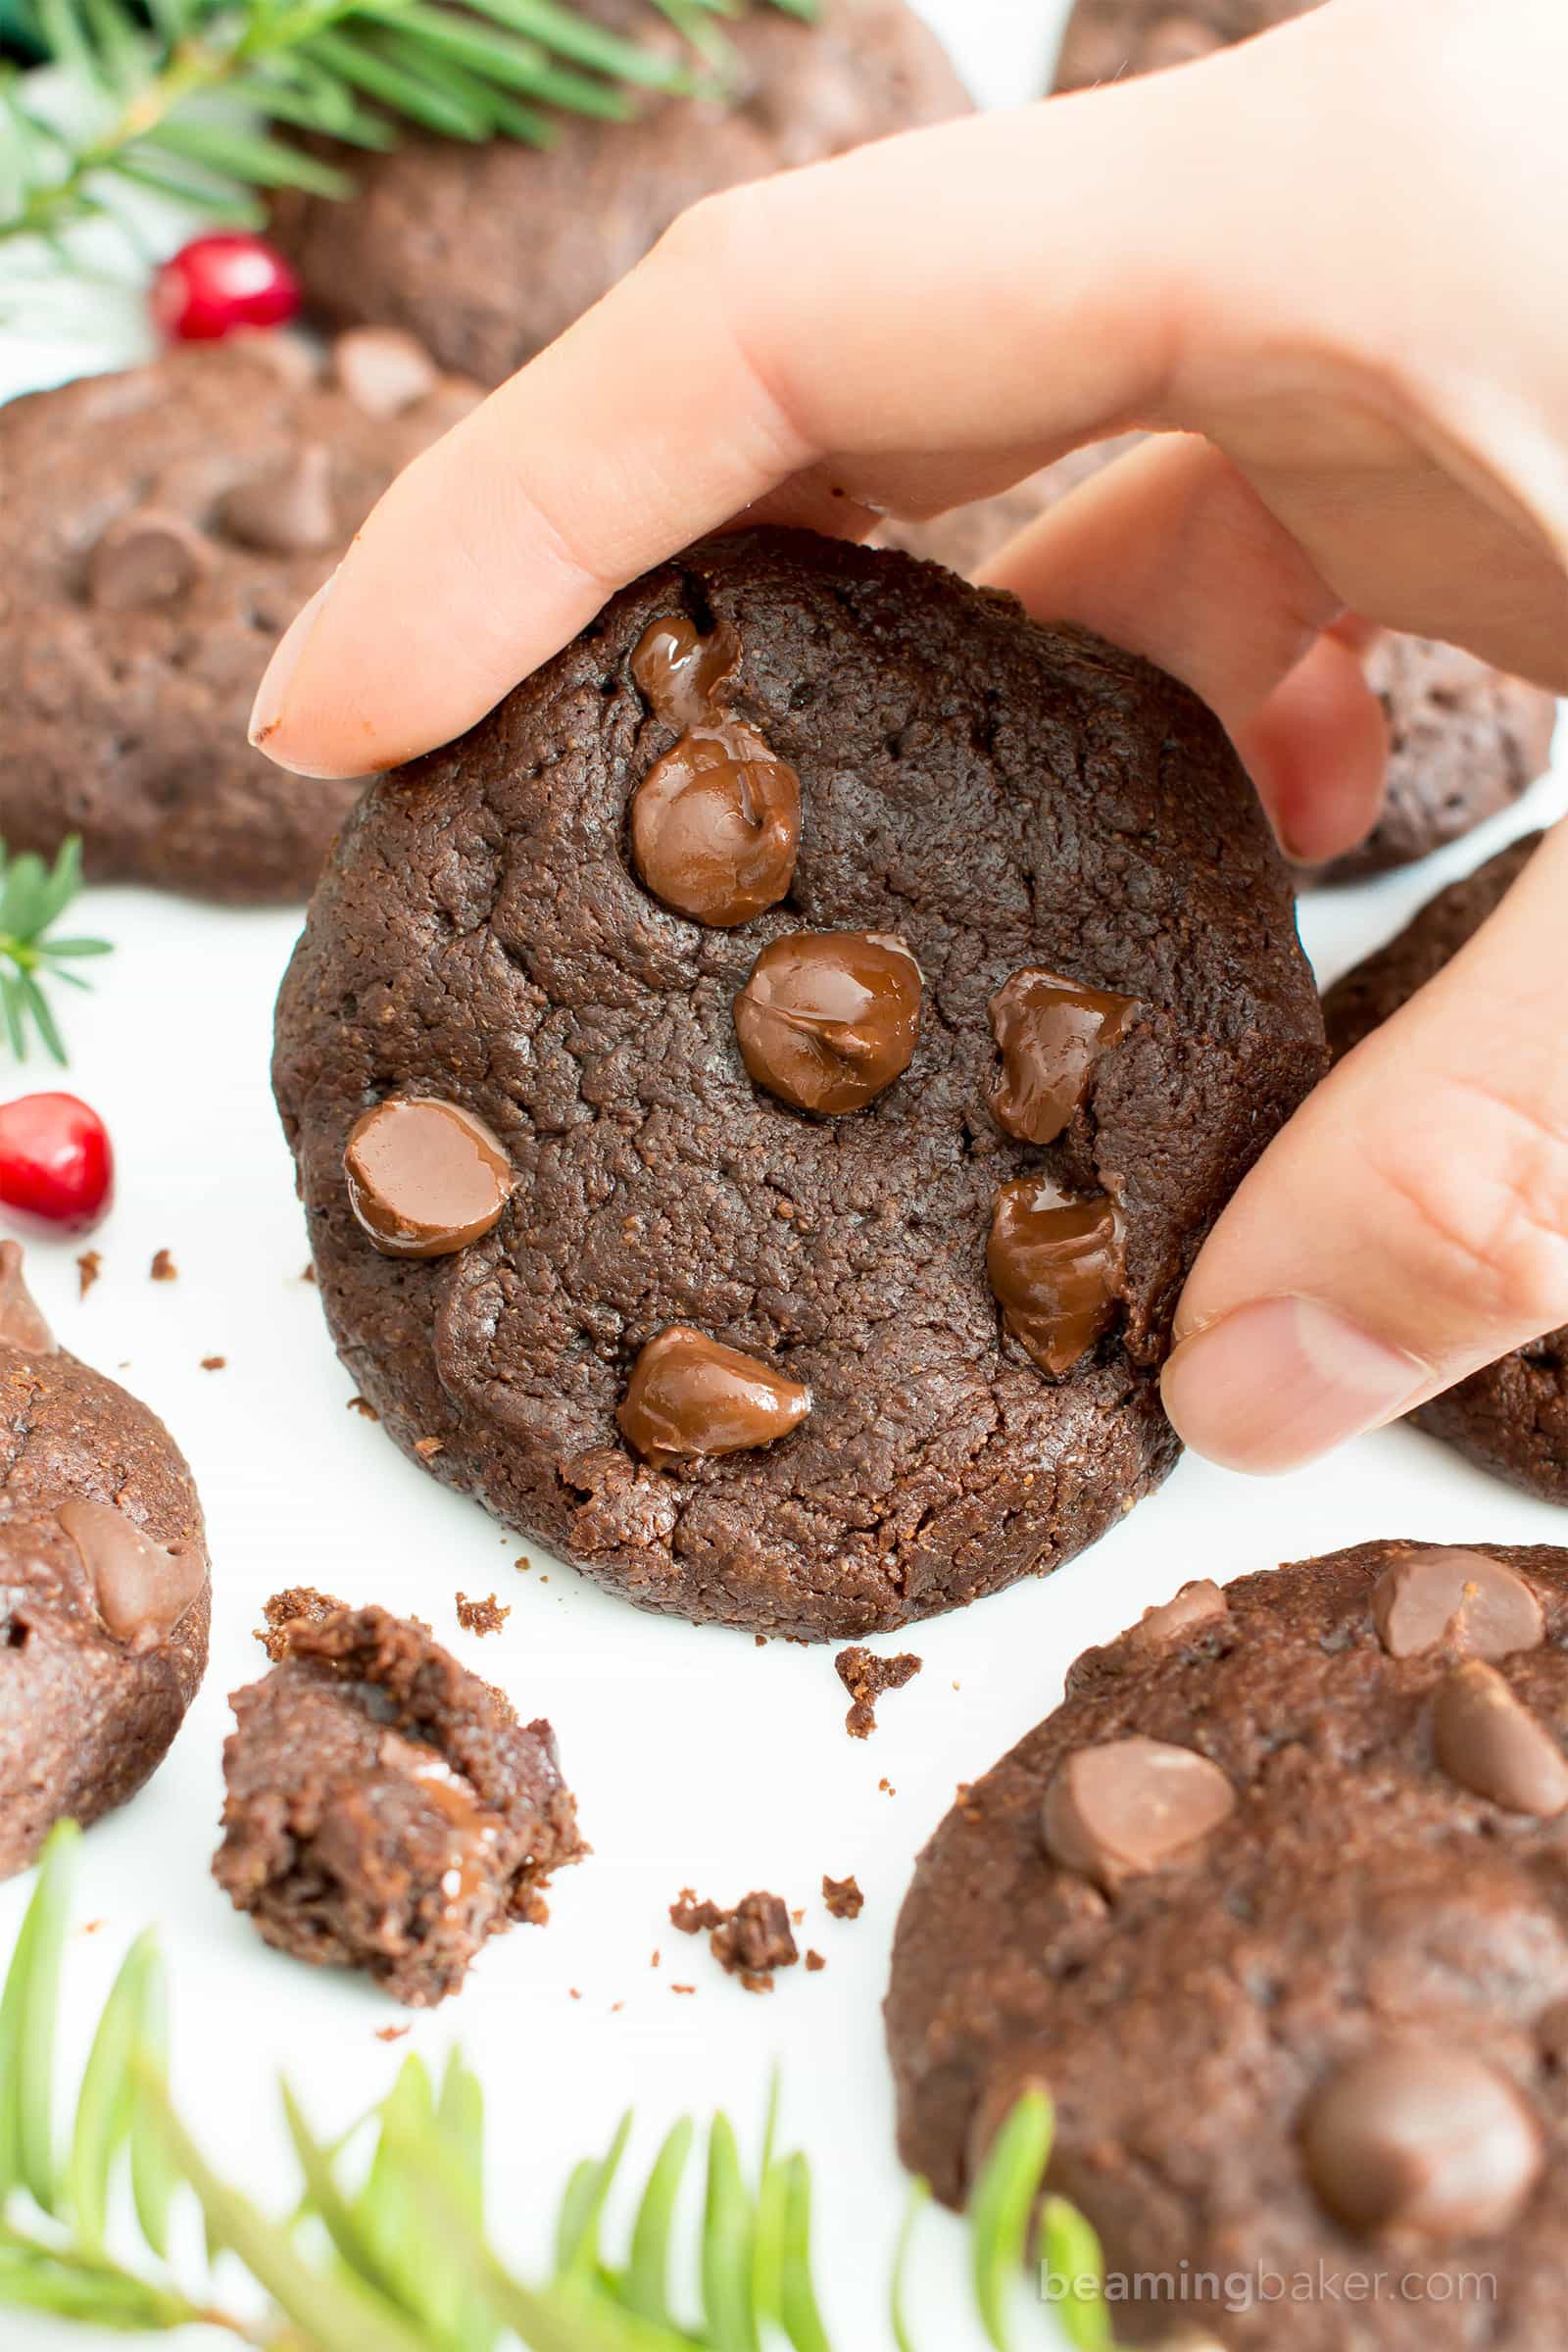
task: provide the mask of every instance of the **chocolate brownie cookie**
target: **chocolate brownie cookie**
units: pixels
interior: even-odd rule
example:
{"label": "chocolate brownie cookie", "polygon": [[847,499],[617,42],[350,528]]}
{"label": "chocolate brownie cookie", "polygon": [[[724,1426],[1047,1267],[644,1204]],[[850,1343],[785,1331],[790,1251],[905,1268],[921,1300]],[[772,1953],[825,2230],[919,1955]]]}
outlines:
{"label": "chocolate brownie cookie", "polygon": [[[435,137],[413,138],[387,155],[342,154],[357,190],[343,203],[285,191],[274,200],[272,234],[294,262],[313,309],[335,322],[389,321],[409,328],[448,365],[493,386],[565,329],[642,259],[680,213],[708,194],[834,155],[882,135],[966,113],[969,101],[939,43],[903,0],[828,0],[812,25],[759,0],[745,20],[729,27],[741,78],[731,103],[644,99],[635,120],[608,122],[573,115],[560,117],[547,149],[500,138],[479,147]],[[587,0],[583,12],[612,29],[671,52],[681,45],[649,0]]]}
{"label": "chocolate brownie cookie", "polygon": [[1320,0],[1078,0],[1067,23],[1057,60],[1054,88],[1065,92],[1186,63],[1247,39],[1305,13]]}
{"label": "chocolate brownie cookie", "polygon": [[[1565,1326],[1477,1371],[1410,1415],[1414,1424],[1446,1441],[1480,1466],[1550,1501],[1568,1502],[1568,1331]],[[1347,1054],[1439,972],[1498,906],[1542,839],[1535,833],[1512,845],[1480,868],[1437,896],[1396,939],[1334,985],[1325,998],[1325,1015],[1335,1058]]]}
{"label": "chocolate brownie cookie", "polygon": [[279,335],[175,348],[133,371],[89,378],[0,406],[0,707],[5,712],[4,834],[10,847],[51,854],[69,832],[80,833],[91,877],[142,881],[231,903],[304,898],[358,786],[290,776],[246,744],[250,704],[276,637],[327,574],[393,475],[473,401],[472,389],[441,376],[406,336],[345,335],[323,367],[301,342]]}
{"label": "chocolate brownie cookie", "polygon": [[1215,1213],[1322,1067],[1319,1015],[1296,938],[1288,884],[1248,784],[1213,718],[1171,679],[1093,639],[1050,632],[935,567],[802,533],[755,532],[712,543],[649,575],[462,742],[372,787],[344,831],[280,996],[274,1075],[333,1336],[384,1427],[436,1475],[648,1607],[818,1638],[851,1638],[950,1607],[1071,1556],[1163,1476],[1176,1452],[1155,1381],[1181,1282]]}
{"label": "chocolate brownie cookie", "polygon": [[1117,2341],[1164,2342],[1194,2323],[1230,2352],[1535,2352],[1563,2332],[1562,2234],[1568,2224],[1568,1885],[1559,1866],[1568,1792],[1568,1550],[1379,1543],[1218,1587],[1198,1582],[1070,1671],[1064,1704],[960,1799],[921,1857],[898,1929],[887,2016],[905,2160],[959,2203],[991,2136],[1026,2085],[1043,2084],[1057,2112],[1051,2183],[1084,2210],[1104,2239]]}
{"label": "chocolate brownie cookie", "polygon": [[24,1284],[21,1250],[0,1242],[0,1878],[31,1862],[54,1821],[67,1817],[87,1825],[133,1796],[163,1761],[207,1668],[211,1591],[202,1511],[185,1463],[162,1422],[123,1390],[59,1348]]}
{"label": "chocolate brownie cookie", "polygon": [[274,1667],[262,1681],[232,1695],[237,1728],[225,1743],[223,1837],[213,1875],[268,1942],[313,1964],[361,1968],[409,2006],[430,2006],[459,1988],[481,1943],[518,1920],[543,1921],[545,1874],[581,1857],[574,1803],[564,1784],[549,1724],[520,1725],[505,1696],[463,1668],[419,1626],[376,1608],[352,1610],[314,1592],[292,1591],[269,1603],[266,1643]]}

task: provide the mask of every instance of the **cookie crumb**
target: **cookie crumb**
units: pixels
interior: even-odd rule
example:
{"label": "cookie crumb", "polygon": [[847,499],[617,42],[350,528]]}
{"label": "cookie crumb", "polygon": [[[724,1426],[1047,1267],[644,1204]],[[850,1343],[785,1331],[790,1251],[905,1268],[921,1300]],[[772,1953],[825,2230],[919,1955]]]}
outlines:
{"label": "cookie crumb", "polygon": [[875,1704],[885,1692],[905,1687],[921,1670],[923,1659],[912,1653],[901,1653],[889,1658],[880,1658],[861,1646],[852,1646],[837,1654],[834,1663],[839,1676],[853,1702],[846,1716],[846,1731],[853,1737],[864,1740],[876,1730]]}
{"label": "cookie crumb", "polygon": [[891,1796],[897,1795],[897,1790],[887,1778],[881,1778],[878,1783],[878,1790]]}
{"label": "cookie crumb", "polygon": [[514,1563],[515,1569],[519,1572],[527,1573],[533,1565],[529,1555],[524,1553],[517,1556]]}
{"label": "cookie crumb", "polygon": [[347,1604],[311,1587],[286,1588],[264,1603],[265,1628],[256,1629],[255,1637],[263,1645],[273,1665],[280,1663],[289,1654],[288,1628],[299,1620],[319,1623],[339,1612]]}
{"label": "cookie crumb", "polygon": [[81,1932],[84,1936],[90,1936],[99,1933],[106,1924],[105,1919],[97,1918],[84,1923]]}
{"label": "cookie crumb", "polygon": [[826,1961],[822,1954],[813,1949],[808,1949],[805,1955],[805,1966],[808,1973],[819,1973],[826,1967]]}
{"label": "cookie crumb", "polygon": [[694,1984],[686,1984],[672,1983],[670,1988],[672,1993],[680,1995],[694,1995],[697,1988]]}
{"label": "cookie crumb", "polygon": [[677,1901],[670,1906],[670,1922],[683,1934],[694,1935],[708,1930],[711,1954],[726,1974],[738,1978],[744,1989],[758,1994],[772,1990],[774,1970],[794,1965],[800,1957],[786,1905],[778,1895],[756,1889],[727,1911],[709,1901],[699,1901],[691,1888],[683,1888]]}
{"label": "cookie crumb", "polygon": [[835,1880],[824,1874],[822,1881],[822,1896],[829,1914],[836,1919],[853,1921],[858,1917],[863,1909],[864,1897],[856,1878],[852,1875],[842,1880]]}
{"label": "cookie crumb", "polygon": [[95,1249],[89,1249],[78,1254],[75,1261],[78,1272],[79,1299],[84,1300],[94,1284],[99,1278],[102,1268],[102,1254]]}
{"label": "cookie crumb", "polygon": [[304,1283],[313,1285],[317,1284],[317,1274],[314,1262],[306,1265],[299,1279]]}
{"label": "cookie crumb", "polygon": [[423,1459],[428,1459],[444,1450],[444,1441],[436,1437],[427,1436],[415,1441],[414,1450]]}
{"label": "cookie crumb", "polygon": [[160,1248],[151,1261],[150,1278],[158,1282],[169,1282],[176,1279],[178,1270],[171,1252],[167,1248]]}
{"label": "cookie crumb", "polygon": [[568,1987],[568,1992],[569,1998],[573,2001],[580,2001],[582,1997],[581,1991],[575,1987]]}
{"label": "cookie crumb", "polygon": [[457,1618],[463,1629],[478,1637],[499,1632],[511,1612],[510,1605],[501,1605],[495,1592],[483,1600],[470,1600],[460,1591],[455,1596]]}
{"label": "cookie crumb", "polygon": [[201,1359],[201,1368],[210,1372],[216,1371],[226,1367],[226,1357],[220,1354],[207,1356]]}
{"label": "cookie crumb", "polygon": [[347,1409],[354,1411],[372,1423],[379,1423],[379,1412],[364,1396],[356,1395],[348,1400]]}
{"label": "cookie crumb", "polygon": [[694,1935],[725,1925],[728,1915],[711,1902],[699,1902],[693,1889],[683,1888],[677,1901],[669,1906],[669,1920],[677,1931],[686,1935]]}
{"label": "cookie crumb", "polygon": [[389,2025],[375,2030],[375,2037],[382,2042],[393,2043],[409,2034],[412,2030],[410,2025]]}
{"label": "cookie crumb", "polygon": [[650,1968],[657,1970],[661,1964],[661,1953],[659,1948],[655,1948],[651,1955]]}

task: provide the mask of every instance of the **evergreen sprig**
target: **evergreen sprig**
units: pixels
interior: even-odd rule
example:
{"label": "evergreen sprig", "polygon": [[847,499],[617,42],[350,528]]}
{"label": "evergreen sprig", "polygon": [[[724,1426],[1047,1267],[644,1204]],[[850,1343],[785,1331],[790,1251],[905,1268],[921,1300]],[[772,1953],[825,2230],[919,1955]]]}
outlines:
{"label": "evergreen sprig", "polygon": [[0,1015],[10,1047],[17,1059],[25,1059],[32,1031],[59,1064],[69,1057],[46,989],[57,980],[81,989],[90,985],[74,967],[77,961],[111,953],[110,943],[93,937],[49,937],[53,927],[78,891],[81,880],[81,844],[74,835],[64,842],[51,869],[32,852],[10,857],[0,840]]}
{"label": "evergreen sprig", "polygon": [[[700,2137],[690,2119],[669,2131],[642,2186],[629,2237],[617,2258],[605,2245],[606,2207],[626,2156],[633,2119],[623,2118],[605,2156],[577,2165],[562,2198],[551,2278],[526,2285],[496,2253],[485,2224],[484,2099],[479,2081],[455,2051],[437,2083],[417,2056],[406,2059],[386,2098],[336,2141],[320,2141],[287,2083],[281,2095],[302,2183],[293,2213],[277,2222],[214,2171],[173,2107],[168,2085],[166,1974],[151,1934],[132,1943],[106,2002],[70,2115],[59,2112],[56,2034],[79,1833],[61,1823],[48,1839],[0,1999],[0,2308],[35,2308],[63,2321],[151,2334],[202,2323],[270,2352],[494,2352],[513,2342],[535,2352],[755,2352],[785,2342],[797,2352],[832,2352],[813,2282],[810,2175],[804,2156],[778,2150],[776,2088],[756,2167],[748,2168],[728,2120],[715,2115],[706,2132],[697,2262],[701,2317],[682,2316],[671,2279],[679,2196]],[[972,2275],[983,2326],[996,2352],[1012,2352],[1009,2316],[1038,2212],[1040,2258],[1082,2290],[1055,2302],[1058,2321],[1083,2352],[1110,2347],[1099,2247],[1083,2216],[1041,2190],[1053,2135],[1050,2102],[1037,2090],[1020,2099],[996,2142],[971,2201]],[[222,2253],[238,2259],[266,2301],[258,2315],[186,2290],[169,2262],[175,2198],[190,2193],[203,2218],[209,2270]],[[894,2270],[891,2321],[899,2352],[914,2352],[906,2278],[912,2225],[928,2192],[917,2181]],[[125,2176],[141,2246],[135,2262],[121,2263],[105,2243],[111,2197]]]}
{"label": "evergreen sprig", "polygon": [[[689,59],[611,31],[568,0],[0,0],[0,43],[8,31],[12,49],[67,70],[74,99],[65,122],[17,62],[0,57],[0,240],[58,236],[86,217],[118,216],[117,193],[135,186],[175,198],[215,220],[253,225],[260,216],[255,192],[289,187],[333,197],[349,192],[351,176],[297,137],[314,132],[367,150],[391,148],[411,126],[476,143],[500,136],[545,146],[563,111],[620,122],[635,113],[639,93],[721,92],[734,59],[719,21],[744,14],[749,0],[647,0],[686,37]],[[817,14],[818,0],[763,0],[805,20]]]}

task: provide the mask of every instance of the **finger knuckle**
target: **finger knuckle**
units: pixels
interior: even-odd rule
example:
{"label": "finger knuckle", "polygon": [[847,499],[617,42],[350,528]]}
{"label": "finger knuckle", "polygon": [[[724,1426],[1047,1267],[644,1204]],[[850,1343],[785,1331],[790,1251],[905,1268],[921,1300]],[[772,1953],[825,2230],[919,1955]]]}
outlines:
{"label": "finger knuckle", "polygon": [[1449,1099],[1432,1135],[1404,1140],[1371,1161],[1374,1174],[1396,1198],[1400,1241],[1412,1279],[1473,1320],[1480,1319],[1519,1330],[1544,1328],[1568,1315],[1568,1106],[1552,1114],[1474,1081],[1452,1080]]}

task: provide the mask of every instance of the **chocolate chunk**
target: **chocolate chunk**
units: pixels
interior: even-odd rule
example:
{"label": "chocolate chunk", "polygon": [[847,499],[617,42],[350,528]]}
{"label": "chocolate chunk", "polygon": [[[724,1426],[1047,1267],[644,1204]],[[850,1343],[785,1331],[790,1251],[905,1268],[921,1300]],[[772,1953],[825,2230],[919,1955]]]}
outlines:
{"label": "chocolate chunk", "polygon": [[95,545],[87,562],[88,602],[101,611],[129,611],[171,604],[187,594],[211,567],[211,554],[200,533],[180,516],[148,510],[112,522]]}
{"label": "chocolate chunk", "polygon": [[883,1658],[858,1645],[847,1648],[835,1657],[835,1668],[853,1702],[846,1716],[846,1729],[853,1738],[864,1739],[876,1730],[875,1704],[885,1692],[905,1687],[922,1668],[922,1658],[910,1652]]}
{"label": "chocolate chunk", "polygon": [[353,327],[336,338],[332,347],[332,365],[338,383],[350,399],[366,414],[380,418],[395,416],[428,396],[436,386],[439,374],[427,352],[413,336],[395,327]]}
{"label": "chocolate chunk", "polygon": [[0,1345],[30,1354],[51,1354],[57,1351],[57,1344],[48,1325],[26,1287],[23,1270],[24,1257],[21,1246],[15,1240],[0,1241]]}
{"label": "chocolate chunk", "polygon": [[822,1893],[824,1904],[830,1915],[836,1919],[852,1921],[859,1917],[864,1905],[864,1897],[856,1878],[853,1874],[842,1880],[835,1880],[824,1874],[822,1881]]}
{"label": "chocolate chunk", "polygon": [[232,487],[220,503],[219,516],[225,533],[238,544],[264,552],[287,555],[327,547],[338,538],[331,494],[330,458],[324,445],[303,445],[284,465]]}
{"label": "chocolate chunk", "polygon": [[388,1255],[424,1258],[450,1253],[488,1234],[501,1218],[516,1180],[501,1143],[478,1118],[459,1105],[429,1098],[390,1098],[364,1114],[352,1130],[344,1155],[344,1167],[353,1213],[377,1249]]}
{"label": "chocolate chunk", "polygon": [[1161,1649],[1229,1616],[1229,1605],[1221,1589],[1210,1579],[1189,1581],[1169,1602],[1145,1609],[1132,1638],[1141,1649]]}
{"label": "chocolate chunk", "polygon": [[1112,1893],[1122,1880],[1150,1873],[1193,1847],[1232,1813],[1236,1803],[1234,1788],[1221,1769],[1195,1750],[1136,1735],[1077,1750],[1059,1767],[1049,1788],[1041,1814],[1047,1850],[1062,1867],[1084,1874]]}
{"label": "chocolate chunk", "polygon": [[652,894],[678,911],[716,927],[735,927],[783,899],[793,879],[801,830],[801,791],[796,771],[774,756],[758,732],[725,712],[714,698],[739,662],[739,643],[727,628],[703,636],[689,620],[677,617],[656,622],[645,631],[631,659],[633,678],[659,717],[685,730],[676,746],[657,762],[634,793],[630,807],[632,856],[638,874]]}
{"label": "chocolate chunk", "polygon": [[456,1612],[461,1628],[478,1637],[500,1632],[512,1612],[510,1605],[502,1604],[494,1592],[486,1598],[471,1599],[460,1590],[455,1596]]}
{"label": "chocolate chunk", "polygon": [[746,1068],[758,1084],[802,1110],[833,1116],[858,1110],[877,1097],[910,1065],[919,1036],[921,973],[904,941],[883,933],[790,933],[761,951],[733,1010]]}
{"label": "chocolate chunk", "polygon": [[92,1580],[98,1612],[108,1630],[135,1652],[143,1653],[169,1639],[199,1595],[207,1582],[207,1563],[200,1544],[172,1550],[157,1544],[118,1508],[75,1495],[61,1503],[55,1513],[60,1525],[75,1545]]}
{"label": "chocolate chunk", "polygon": [[988,1277],[1007,1330],[1045,1371],[1058,1376],[1072,1368],[1113,1325],[1120,1301],[1125,1248],[1120,1213],[1107,1195],[1073,1200],[1045,1177],[1028,1177],[1002,1185],[996,1197],[987,1253]]}
{"label": "chocolate chunk", "polygon": [[1545,2166],[1543,2129],[1519,2090],[1504,2074],[1472,2054],[1433,2042],[1381,2044],[1339,2069],[1315,2094],[1301,2122],[1301,2143],[1310,2180],[1322,2203],[1359,2236],[1398,2234],[1445,2242],[1480,2239],[1507,2230],[1522,2214]]}
{"label": "chocolate chunk", "polygon": [[1471,1791],[1512,1811],[1542,1819],[1553,1819],[1568,1807],[1568,1763],[1555,1737],[1516,1695],[1494,1666],[1474,1660],[1450,1670],[1437,1689],[1433,1703],[1434,1749],[1439,1762],[1452,1779]]}
{"label": "chocolate chunk", "polygon": [[1043,1146],[1062,1135],[1084,1097],[1092,1065],[1101,1054],[1122,1042],[1139,1008],[1137,1001],[1077,984],[1031,965],[1016,972],[990,1001],[990,1020],[1003,1062],[989,1099],[993,1116],[1007,1135]]}
{"label": "chocolate chunk", "polygon": [[710,1952],[728,1974],[739,1975],[750,1989],[762,1989],[751,1980],[770,1976],[775,1969],[796,1964],[799,1954],[784,1899],[767,1891],[755,1891],[746,1895],[722,1925],[714,1929],[710,1936]]}
{"label": "chocolate chunk", "polygon": [[659,1334],[641,1349],[616,1415],[620,1430],[636,1452],[657,1469],[680,1461],[769,1446],[801,1424],[810,1409],[810,1390],[786,1378],[756,1357],[723,1346],[688,1326],[672,1325]]}
{"label": "chocolate chunk", "polygon": [[1544,1614],[1530,1585],[1512,1569],[1484,1553],[1456,1546],[1439,1546],[1410,1551],[1394,1561],[1376,1586],[1372,1597],[1373,1614],[1385,1650],[1400,1659],[1446,1647],[1461,1657],[1493,1659],[1540,1647],[1544,1640]]}

